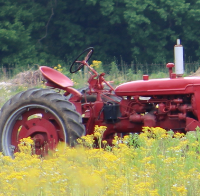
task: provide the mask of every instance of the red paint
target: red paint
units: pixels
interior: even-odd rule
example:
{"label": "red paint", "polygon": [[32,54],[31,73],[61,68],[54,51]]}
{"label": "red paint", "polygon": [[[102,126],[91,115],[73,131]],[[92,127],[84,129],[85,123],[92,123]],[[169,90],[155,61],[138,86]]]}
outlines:
{"label": "red paint", "polygon": [[160,95],[179,94],[185,94],[194,93],[193,88],[190,88],[196,86],[200,86],[200,77],[186,77],[184,78],[177,78],[173,79],[169,78],[159,79],[153,79],[145,81],[142,80],[129,82],[119,85],[115,90],[115,94],[119,96],[132,96],[139,95],[143,96],[156,95]]}
{"label": "red paint", "polygon": [[[35,108],[23,113],[22,118],[21,120],[16,121],[15,125],[14,126],[11,138],[11,144],[17,147],[19,143],[20,143],[20,139],[28,137],[34,138],[32,139],[35,140],[35,145],[34,149],[36,154],[45,155],[49,149],[53,150],[58,143],[58,135],[58,131],[62,132],[63,131],[60,126],[59,128],[59,123],[57,119],[51,114],[42,109],[37,109]],[[34,118],[29,120],[30,115],[31,116],[35,114],[39,114],[43,115],[39,118]],[[64,140],[64,138],[62,134],[60,134],[59,137],[60,140]],[[16,147],[15,151],[19,151]]]}
{"label": "red paint", "polygon": [[64,75],[60,72],[56,70],[49,67],[43,66],[42,66],[39,68],[43,76],[47,81],[47,82],[55,84],[61,87],[68,87],[73,86],[73,82],[66,76]]}

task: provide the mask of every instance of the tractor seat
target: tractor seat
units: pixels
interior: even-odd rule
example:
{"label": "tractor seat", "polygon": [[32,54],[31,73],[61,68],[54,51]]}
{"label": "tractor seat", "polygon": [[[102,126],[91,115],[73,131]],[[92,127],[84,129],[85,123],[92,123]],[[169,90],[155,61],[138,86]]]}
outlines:
{"label": "tractor seat", "polygon": [[73,82],[66,76],[60,72],[56,70],[46,66],[42,66],[39,68],[42,74],[46,80],[56,84],[64,88],[73,86]]}

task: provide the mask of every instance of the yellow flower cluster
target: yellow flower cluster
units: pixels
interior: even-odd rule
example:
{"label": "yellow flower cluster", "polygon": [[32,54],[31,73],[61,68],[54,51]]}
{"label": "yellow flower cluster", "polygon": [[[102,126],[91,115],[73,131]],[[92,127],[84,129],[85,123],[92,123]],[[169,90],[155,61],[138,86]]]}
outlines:
{"label": "yellow flower cluster", "polygon": [[58,65],[54,67],[54,69],[62,73],[63,70],[61,65],[59,63]]}
{"label": "yellow flower cluster", "polygon": [[100,148],[102,147],[102,143],[103,143],[104,147],[107,143],[107,141],[104,141],[102,142],[103,136],[104,133],[107,128],[106,126],[100,126],[100,127],[97,125],[95,125],[94,134],[84,136],[78,139],[77,138],[78,143],[88,147],[92,148],[94,147],[95,139],[96,139],[98,143],[98,147]]}
{"label": "yellow flower cluster", "polygon": [[164,129],[160,127],[143,127],[143,133],[139,136],[142,137],[149,137],[154,138],[161,139],[165,138],[170,137],[167,133],[168,132]]}
{"label": "yellow flower cluster", "polygon": [[[95,137],[97,138],[99,147],[100,149],[102,144],[103,135],[107,128],[106,126],[100,126],[100,127],[97,125],[95,125],[94,136]],[[107,141],[103,141],[103,144],[106,145]]]}
{"label": "yellow flower cluster", "polygon": [[24,138],[20,140],[20,144],[18,146],[19,150],[21,153],[30,154],[32,153],[34,142],[29,136],[28,138]]}
{"label": "yellow flower cluster", "polygon": [[[15,154],[15,159],[0,154],[0,196],[7,195],[13,196],[24,195],[50,195],[89,196],[128,196],[151,196],[176,195],[180,196],[193,195],[200,195],[199,183],[200,177],[200,146],[199,148],[200,137],[198,132],[184,134],[168,132],[158,127],[154,128],[144,127],[143,132],[135,137],[127,135],[123,138],[115,137],[113,142],[113,146],[104,145],[100,148],[94,148],[94,142],[99,139],[106,144],[102,139],[106,127],[96,126],[95,131],[93,135],[84,136],[78,140],[79,145],[73,148],[69,147],[64,143],[60,143],[55,151],[50,153],[46,158],[40,158],[37,156],[31,155],[30,151],[33,145],[33,141],[29,138],[21,140],[20,148],[20,152]],[[137,145],[131,145],[136,141]]]}
{"label": "yellow flower cluster", "polygon": [[90,66],[96,69],[98,69],[102,64],[102,62],[97,60],[93,60],[91,65]]}

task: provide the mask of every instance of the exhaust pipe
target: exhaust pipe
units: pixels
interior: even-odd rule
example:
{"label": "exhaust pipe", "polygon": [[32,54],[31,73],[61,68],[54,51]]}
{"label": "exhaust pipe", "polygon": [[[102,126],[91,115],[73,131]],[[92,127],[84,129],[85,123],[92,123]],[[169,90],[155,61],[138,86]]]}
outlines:
{"label": "exhaust pipe", "polygon": [[184,73],[184,68],[183,53],[183,47],[180,43],[180,39],[177,39],[177,45],[174,46],[174,56],[175,68],[175,72],[177,76],[178,77],[182,77]]}

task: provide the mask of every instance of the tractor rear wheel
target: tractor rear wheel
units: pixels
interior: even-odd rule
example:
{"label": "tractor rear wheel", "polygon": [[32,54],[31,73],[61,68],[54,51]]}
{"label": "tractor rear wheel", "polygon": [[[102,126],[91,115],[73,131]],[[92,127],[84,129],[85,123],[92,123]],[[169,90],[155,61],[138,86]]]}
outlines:
{"label": "tractor rear wheel", "polygon": [[76,142],[76,139],[84,135],[85,135],[85,128],[82,123],[82,119],[80,114],[76,112],[75,106],[70,102],[66,100],[64,96],[52,90],[48,89],[31,89],[19,93],[5,103],[0,112],[0,149],[5,155],[9,156],[13,156],[15,152],[19,152],[18,145],[21,138],[31,137],[34,141],[33,153],[39,155],[44,156],[48,154],[49,149],[53,151],[59,142],[65,142],[69,145],[73,146]]}

